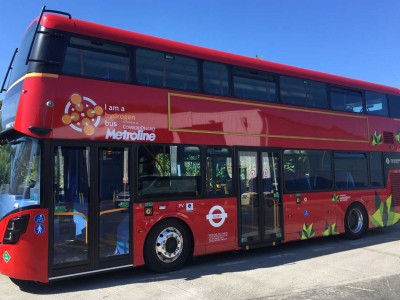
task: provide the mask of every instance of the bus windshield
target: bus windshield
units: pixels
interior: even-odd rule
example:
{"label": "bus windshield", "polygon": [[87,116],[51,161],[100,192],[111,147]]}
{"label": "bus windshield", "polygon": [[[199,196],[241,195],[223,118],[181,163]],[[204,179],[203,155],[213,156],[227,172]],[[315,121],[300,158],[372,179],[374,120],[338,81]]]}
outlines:
{"label": "bus windshield", "polygon": [[26,206],[39,205],[40,201],[40,146],[38,141],[29,139],[20,139],[9,144],[0,146],[0,219],[12,211]]}

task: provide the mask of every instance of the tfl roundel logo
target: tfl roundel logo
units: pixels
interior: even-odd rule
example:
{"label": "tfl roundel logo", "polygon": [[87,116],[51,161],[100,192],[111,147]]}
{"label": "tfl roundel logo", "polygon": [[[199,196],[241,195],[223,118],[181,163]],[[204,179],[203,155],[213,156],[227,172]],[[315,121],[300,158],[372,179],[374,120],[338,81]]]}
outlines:
{"label": "tfl roundel logo", "polygon": [[210,223],[213,227],[218,227],[222,226],[225,220],[228,216],[223,207],[218,205],[214,205],[210,210],[206,218]]}
{"label": "tfl roundel logo", "polygon": [[62,121],[65,125],[69,125],[73,129],[78,132],[82,132],[86,135],[90,136],[94,134],[96,128],[100,123],[103,112],[103,108],[95,103],[96,102],[89,98],[78,94],[71,95],[70,100],[66,105],[64,110],[64,114],[62,117]]}

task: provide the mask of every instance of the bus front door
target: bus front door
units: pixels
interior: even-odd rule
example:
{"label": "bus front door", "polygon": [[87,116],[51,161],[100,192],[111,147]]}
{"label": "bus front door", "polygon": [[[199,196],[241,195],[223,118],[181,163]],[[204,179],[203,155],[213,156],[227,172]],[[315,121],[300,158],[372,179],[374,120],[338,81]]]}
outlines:
{"label": "bus front door", "polygon": [[88,147],[74,147],[70,145],[54,145],[53,150],[53,200],[50,208],[52,212],[52,228],[50,234],[49,263],[50,267],[49,274],[50,280],[105,270],[117,269],[123,267],[132,266],[131,239],[131,199],[129,185],[128,158],[128,148]]}
{"label": "bus front door", "polygon": [[280,169],[281,160],[279,151],[238,151],[239,184],[238,192],[240,229],[239,227],[240,242],[243,248],[278,241],[282,239],[282,223],[281,212],[282,206],[281,201],[282,199],[280,189]]}

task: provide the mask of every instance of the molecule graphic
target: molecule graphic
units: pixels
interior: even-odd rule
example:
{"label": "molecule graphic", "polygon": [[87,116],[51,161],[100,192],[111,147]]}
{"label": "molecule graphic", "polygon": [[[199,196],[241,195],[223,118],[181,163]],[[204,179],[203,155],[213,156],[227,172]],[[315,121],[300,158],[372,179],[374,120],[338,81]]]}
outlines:
{"label": "molecule graphic", "polygon": [[87,97],[83,97],[78,94],[73,94],[70,98],[70,102],[68,102],[65,108],[64,113],[62,117],[62,121],[65,125],[69,125],[73,129],[79,132],[83,132],[85,134],[89,136],[94,135],[95,129],[99,124],[103,113],[103,108],[99,106],[91,99]]}

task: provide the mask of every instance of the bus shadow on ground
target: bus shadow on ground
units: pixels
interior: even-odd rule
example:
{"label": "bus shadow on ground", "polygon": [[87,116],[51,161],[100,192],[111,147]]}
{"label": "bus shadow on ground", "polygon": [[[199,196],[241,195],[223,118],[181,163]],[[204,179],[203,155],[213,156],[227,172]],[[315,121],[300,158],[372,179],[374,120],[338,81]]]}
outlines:
{"label": "bus shadow on ground", "polygon": [[349,240],[341,235],[282,244],[276,247],[262,248],[245,251],[230,252],[199,257],[189,262],[180,270],[168,273],[158,274],[150,271],[144,267],[116,271],[59,281],[41,285],[31,283],[20,285],[20,289],[25,292],[40,295],[46,295],[68,293],[73,291],[98,290],[111,287],[168,280],[194,280],[207,275],[240,272],[263,268],[270,268],[332,254],[391,242],[400,241],[400,224],[390,227],[368,231],[362,239],[356,240]]}

